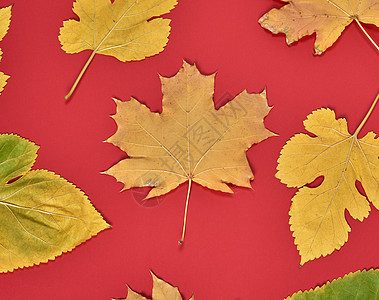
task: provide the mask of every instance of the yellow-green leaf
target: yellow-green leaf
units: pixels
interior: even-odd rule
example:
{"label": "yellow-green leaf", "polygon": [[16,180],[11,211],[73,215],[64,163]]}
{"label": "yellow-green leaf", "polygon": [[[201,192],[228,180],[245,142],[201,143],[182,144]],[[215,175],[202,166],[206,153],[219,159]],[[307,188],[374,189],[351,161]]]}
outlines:
{"label": "yellow-green leaf", "polygon": [[328,48],[333,45],[345,29],[350,23],[355,21],[379,51],[379,47],[368,34],[360,23],[372,24],[379,26],[379,0],[281,0],[288,4],[279,9],[274,8],[260,18],[259,22],[262,26],[275,34],[283,32],[286,36],[286,41],[289,45],[294,42],[307,35],[316,34],[316,40],[314,46],[315,54],[321,54]]}
{"label": "yellow-green leaf", "polygon": [[[161,279],[160,279],[151,272],[152,277],[153,281],[152,300],[183,300],[178,288],[173,286]],[[123,300],[148,300],[148,299],[137,293],[128,287],[128,292],[127,297]],[[193,296],[188,300],[194,300],[194,296]]]}
{"label": "yellow-green leaf", "polygon": [[[0,9],[0,40],[1,42],[7,33],[9,28],[11,16],[11,11],[12,5],[7,7]],[[0,95],[2,91],[3,91],[8,79],[11,76],[6,75],[2,72],[0,72]],[[2,57],[3,52],[0,48],[0,61]]]}
{"label": "yellow-green leaf", "polygon": [[[74,88],[78,82],[96,53],[113,56],[123,62],[128,61],[141,60],[147,57],[160,53],[167,44],[170,31],[170,20],[158,17],[163,14],[167,13],[177,4],[177,0],[115,0],[112,4],[111,0],[78,0],[74,2],[73,12],[79,17],[80,21],[72,20],[64,21],[63,26],[60,30],[60,34],[59,39],[62,45],[62,49],[68,53],[77,53],[87,49],[92,50],[92,54],[90,58],[80,74]],[[71,90],[66,99],[70,96],[73,90]]]}
{"label": "yellow-green leaf", "polygon": [[[317,136],[313,137],[306,134],[297,134],[289,140],[282,150],[279,158],[276,177],[290,187],[296,187],[300,189],[293,198],[290,210],[290,222],[296,244],[301,256],[301,264],[319,257],[328,255],[345,244],[351,229],[345,218],[345,209],[349,212],[352,217],[361,221],[370,214],[369,199],[375,207],[379,209],[379,141],[373,131],[358,140],[358,134],[367,120],[378,100],[378,95],[366,116],[353,135],[348,132],[347,122],[344,118],[336,119],[334,111],[327,109],[320,109],[311,113],[304,122],[305,129]],[[325,178],[319,186],[313,188],[305,186],[321,176]],[[360,194],[356,187],[356,180],[361,183],[366,193],[367,198]]]}
{"label": "yellow-green leaf", "polygon": [[5,272],[46,262],[65,252],[70,251],[76,246],[87,240],[109,226],[91,204],[86,195],[72,184],[52,172],[44,170],[29,171],[36,159],[38,147],[33,143],[14,135],[2,134],[0,138],[0,272]]}

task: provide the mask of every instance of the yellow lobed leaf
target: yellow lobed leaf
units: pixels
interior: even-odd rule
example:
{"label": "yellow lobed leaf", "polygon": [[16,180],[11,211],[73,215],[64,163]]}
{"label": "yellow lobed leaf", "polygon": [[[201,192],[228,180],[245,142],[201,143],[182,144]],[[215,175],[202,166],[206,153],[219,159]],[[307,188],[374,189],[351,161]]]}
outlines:
{"label": "yellow lobed leaf", "polygon": [[316,39],[314,47],[315,54],[321,54],[335,42],[350,23],[354,21],[379,26],[379,0],[283,0],[287,5],[279,9],[273,9],[260,18],[259,22],[262,26],[275,34],[280,33],[285,33],[287,44],[291,44],[304,36],[316,33]]}
{"label": "yellow lobed leaf", "polygon": [[9,29],[10,22],[11,16],[11,11],[12,5],[9,6],[4,8],[1,8],[0,11],[0,41],[2,41]]}
{"label": "yellow lobed leaf", "polygon": [[107,140],[122,149],[128,154],[129,158],[121,161],[105,172],[124,184],[124,189],[148,186],[152,188],[146,198],[154,197],[165,194],[185,182],[189,181],[185,218],[186,219],[191,182],[195,182],[210,189],[232,193],[228,184],[250,188],[250,180],[254,178],[245,153],[253,144],[275,135],[264,127],[263,119],[271,109],[267,104],[265,91],[260,94],[250,94],[245,90],[228,103],[216,111],[213,103],[214,81],[214,75],[207,76],[200,74],[196,67],[185,63],[175,76],[168,78],[161,77],[163,96],[163,110],[161,114],[152,112],[146,107],[133,98],[126,102],[115,100],[117,105],[117,112],[113,117],[118,127],[117,132]]}
{"label": "yellow lobed leaf", "polygon": [[[358,140],[357,135],[373,109],[373,107],[353,136],[348,131],[346,119],[336,119],[334,111],[327,109],[319,109],[310,114],[304,122],[305,129],[317,137],[312,137],[306,134],[297,134],[289,140],[282,150],[279,158],[276,177],[288,186],[300,188],[292,200],[290,211],[290,223],[298,250],[301,256],[301,264],[314,259],[331,253],[336,249],[340,249],[348,239],[348,234],[351,230],[345,218],[345,209],[349,212],[352,217],[361,221],[369,215],[370,207],[366,198],[357,191],[356,180],[361,183],[366,193],[368,200],[372,202],[375,207],[379,209],[379,142],[374,132],[370,132],[364,137]],[[324,180],[319,186],[312,188],[304,186],[322,175]],[[377,104],[378,96],[373,104]]]}
{"label": "yellow lobed leaf", "polygon": [[11,77],[7,75],[2,72],[0,72],[0,95],[1,93],[4,89],[5,85],[7,84],[7,79]]}
{"label": "yellow lobed leaf", "polygon": [[0,272],[7,272],[19,268],[27,267],[51,260],[65,252],[70,251],[75,247],[109,226],[91,204],[86,195],[72,184],[52,172],[44,170],[29,171],[36,159],[38,147],[33,143],[14,135],[2,134],[0,138]]}
{"label": "yellow lobed leaf", "polygon": [[[181,300],[184,298],[182,298],[178,288],[172,286],[166,282],[160,279],[151,272],[151,274],[153,278],[153,283],[152,300]],[[148,299],[139,294],[135,292],[128,287],[128,292],[127,297],[123,300],[146,300]],[[194,299],[193,295],[189,300],[194,300]]]}
{"label": "yellow lobed leaf", "polygon": [[[7,7],[0,9],[0,40],[1,42],[8,31],[10,23],[11,15],[11,11],[12,5]],[[7,79],[11,76],[6,75],[2,72],[0,72],[0,95],[3,90],[7,82]],[[0,48],[0,60],[1,60],[3,52],[2,52]]]}
{"label": "yellow lobed leaf", "polygon": [[80,21],[72,20],[64,21],[63,26],[60,30],[60,34],[59,39],[62,45],[62,49],[68,53],[76,53],[88,49],[92,50],[96,53],[113,56],[122,61],[140,60],[146,57],[154,55],[162,51],[167,43],[170,30],[170,20],[161,18],[155,18],[149,21],[147,20],[161,15],[167,13],[177,4],[177,0],[115,0],[112,4],[111,0],[78,0],[74,2],[73,12],[79,17]]}

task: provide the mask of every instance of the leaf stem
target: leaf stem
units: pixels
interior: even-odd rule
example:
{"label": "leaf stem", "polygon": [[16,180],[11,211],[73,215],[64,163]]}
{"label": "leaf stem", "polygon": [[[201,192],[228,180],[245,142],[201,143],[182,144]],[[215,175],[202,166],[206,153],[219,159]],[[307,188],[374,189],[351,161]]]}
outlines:
{"label": "leaf stem", "polygon": [[75,91],[76,87],[81,79],[86,70],[93,59],[96,53],[96,51],[94,50],[89,58],[81,71],[78,76],[71,89],[67,95],[65,96],[65,100],[67,100],[72,94]]}
{"label": "leaf stem", "polygon": [[353,136],[357,137],[357,136],[364,125],[368,119],[372,112],[379,99],[379,92],[372,104],[368,112],[363,120],[359,126],[356,130]]}
{"label": "leaf stem", "polygon": [[379,53],[379,47],[375,42],[364,28],[360,22],[359,22],[358,18],[354,18],[354,19],[359,26],[360,28],[364,33],[373,45],[375,46]]}
{"label": "leaf stem", "polygon": [[181,240],[178,242],[180,246],[181,245],[182,245],[184,241],[185,232],[186,228],[187,216],[188,209],[189,199],[191,188],[192,179],[190,177],[189,181],[187,195],[185,209],[184,219],[183,224],[183,228]]}

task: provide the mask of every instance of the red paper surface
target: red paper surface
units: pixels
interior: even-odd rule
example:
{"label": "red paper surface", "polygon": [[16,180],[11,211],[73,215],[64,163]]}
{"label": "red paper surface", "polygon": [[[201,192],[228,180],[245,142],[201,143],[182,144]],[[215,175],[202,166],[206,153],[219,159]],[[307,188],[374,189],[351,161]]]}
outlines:
{"label": "red paper surface", "polygon": [[[111,57],[97,55],[69,103],[63,99],[91,52],[70,55],[62,51],[58,40],[59,28],[64,20],[74,17],[71,0],[50,1],[34,0],[1,1],[1,7],[15,3],[9,32],[0,45],[4,53],[0,69],[11,76],[0,99],[0,132],[20,134],[41,146],[35,168],[44,168],[58,173],[84,190],[112,227],[68,253],[49,263],[0,275],[0,299],[105,299],[126,297],[126,284],[150,297],[152,282],[149,270],[179,288],[186,300],[194,293],[196,299],[281,299],[300,289],[307,289],[358,269],[379,267],[378,247],[379,213],[375,208],[364,222],[355,221],[345,213],[352,230],[347,244],[331,255],[307,263],[299,270],[300,258],[288,225],[288,212],[295,189],[288,189],[275,178],[276,164],[281,148],[293,134],[304,131],[302,122],[309,113],[320,107],[329,107],[335,110],[338,117],[347,117],[351,132],[359,124],[378,92],[378,53],[355,23],[349,26],[332,48],[318,58],[312,54],[314,36],[304,38],[290,47],[286,45],[284,35],[273,35],[258,24],[258,19],[271,8],[281,6],[280,2],[263,0],[250,1],[182,0],[170,14],[172,29],[169,42],[164,52],[140,62],[121,62]],[[111,177],[99,174],[125,156],[117,147],[103,142],[116,131],[116,123],[108,116],[116,112],[112,97],[127,100],[132,96],[155,111],[161,110],[161,90],[158,74],[171,77],[180,69],[183,60],[196,64],[205,75],[216,72],[214,101],[218,108],[243,90],[259,92],[267,87],[268,103],[274,107],[265,120],[266,127],[279,135],[252,147],[247,154],[255,175],[251,189],[234,188],[234,196],[212,191],[195,184],[191,193],[187,234],[183,246],[177,246],[181,231],[187,185],[183,185],[166,195],[160,205],[148,209],[138,203],[147,190],[135,189],[119,193],[122,186]],[[364,127],[362,134],[372,130],[379,132],[379,106]],[[379,43],[379,30],[374,26],[364,26],[374,39]]]}

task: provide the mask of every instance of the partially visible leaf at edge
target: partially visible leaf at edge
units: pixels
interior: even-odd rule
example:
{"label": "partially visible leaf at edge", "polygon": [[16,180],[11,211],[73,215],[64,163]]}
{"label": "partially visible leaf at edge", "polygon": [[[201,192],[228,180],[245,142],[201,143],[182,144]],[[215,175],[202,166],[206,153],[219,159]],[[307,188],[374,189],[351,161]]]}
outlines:
{"label": "partially visible leaf at edge", "polygon": [[[152,277],[153,279],[153,283],[152,300],[181,300],[184,298],[182,298],[178,288],[172,286],[166,282],[160,279],[151,272]],[[128,285],[128,292],[127,296],[124,300],[148,300],[148,299],[130,289]],[[188,300],[194,300],[194,296],[193,296]]]}
{"label": "partially visible leaf at edge", "polygon": [[[313,259],[330,254],[335,250],[340,248],[348,241],[348,234],[351,229],[345,217],[345,211],[349,212],[350,216],[361,221],[369,215],[370,209],[369,201],[379,210],[379,141],[375,133],[371,131],[359,139],[358,135],[374,108],[379,99],[379,93],[366,116],[353,134],[349,133],[346,118],[336,119],[334,111],[327,109],[320,109],[311,113],[304,122],[305,129],[316,136],[314,137],[301,133],[294,136],[288,141],[281,151],[278,163],[276,177],[289,187],[295,187],[300,188],[293,198],[290,210],[290,223],[295,241],[301,257],[301,264]],[[316,187],[305,186],[321,176],[325,179]],[[356,187],[356,181],[360,182],[366,194],[367,198],[360,193]]]}
{"label": "partially visible leaf at edge", "polygon": [[177,4],[177,0],[115,0],[112,4],[111,0],[78,0],[74,2],[73,12],[79,17],[79,21],[71,19],[64,22],[60,30],[59,39],[62,45],[62,49],[68,53],[77,53],[88,49],[93,51],[91,56],[83,69],[69,94],[66,96],[66,100],[70,96],[84,72],[93,58],[95,54],[102,54],[112,56],[124,62],[129,61],[141,60],[147,57],[160,53],[164,48],[168,41],[168,37],[171,28],[169,19],[159,18],[150,19],[169,12]]}
{"label": "partially visible leaf at edge", "polygon": [[[11,11],[12,5],[7,7],[0,9],[0,40],[1,42],[7,33],[9,28],[11,16]],[[2,91],[3,91],[8,79],[10,76],[7,75],[2,72],[0,72],[0,95]],[[0,60],[1,60],[3,52],[2,52],[0,48]]]}
{"label": "partially visible leaf at edge", "polygon": [[286,42],[289,45],[303,37],[310,34],[316,33],[316,40],[314,46],[314,54],[321,54],[327,49],[332,46],[346,28],[351,22],[355,21],[379,51],[378,45],[374,42],[360,23],[373,24],[379,27],[379,0],[281,0],[288,4],[278,9],[274,8],[260,18],[259,22],[261,26],[269,30],[274,34],[283,33],[286,35]]}
{"label": "partially visible leaf at edge", "polygon": [[308,291],[300,291],[286,298],[286,300],[316,300],[320,299],[337,300],[357,300],[355,299],[364,300],[378,299],[379,283],[379,270],[370,269],[369,271],[364,270],[350,273],[342,278],[339,278],[325,284],[320,287],[317,287]]}
{"label": "partially visible leaf at edge", "polygon": [[109,226],[91,204],[86,195],[72,184],[52,172],[44,170],[30,170],[36,160],[38,147],[34,143],[15,135],[1,134],[0,139],[0,272],[7,272],[19,268],[27,267],[52,260],[64,252],[70,251],[75,247]]}

